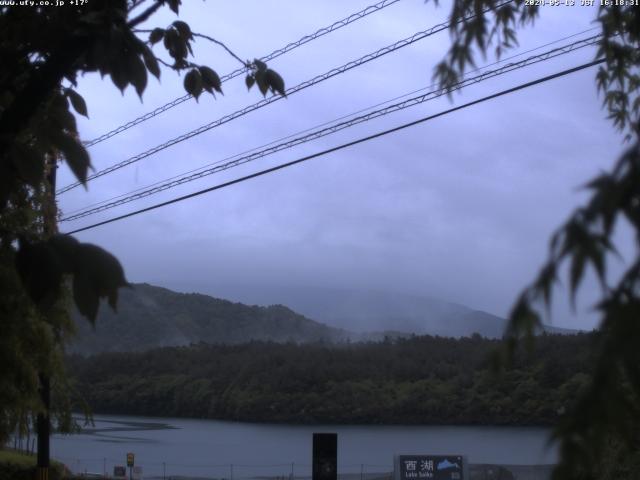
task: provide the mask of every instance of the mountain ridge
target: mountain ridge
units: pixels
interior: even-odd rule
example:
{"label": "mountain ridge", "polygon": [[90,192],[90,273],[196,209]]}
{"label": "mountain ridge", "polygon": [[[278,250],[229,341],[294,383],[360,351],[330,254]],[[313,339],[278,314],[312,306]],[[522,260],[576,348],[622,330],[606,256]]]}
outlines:
{"label": "mountain ridge", "polygon": [[259,306],[250,306],[198,293],[180,293],[164,288],[143,283],[133,285],[133,289],[121,289],[117,314],[103,304],[93,328],[76,313],[73,315],[77,328],[77,335],[67,349],[73,353],[89,354],[102,352],[139,351],[157,347],[188,345],[194,343],[242,343],[253,340],[261,340],[279,342],[338,341],[348,339],[347,331],[330,327],[300,315],[283,305]]}
{"label": "mountain ridge", "polygon": [[[399,331],[421,335],[460,336],[469,336],[475,333],[491,338],[501,338],[507,323],[505,318],[457,303],[443,300],[433,297],[376,290],[358,290],[337,288],[297,286],[283,286],[219,285],[208,289],[208,293],[241,302],[262,305],[281,303],[307,317],[331,326],[363,333],[374,331],[378,332],[388,330]],[[576,334],[578,330],[545,325],[543,330],[550,333]]]}
{"label": "mountain ridge", "polygon": [[[387,303],[381,295],[364,292],[346,292],[341,300],[338,295],[318,294],[314,309],[297,302],[303,312],[282,303],[274,303],[267,305],[249,305],[200,293],[183,293],[141,282],[121,291],[117,314],[103,304],[93,328],[75,312],[74,319],[77,326],[77,334],[68,347],[69,352],[87,355],[104,352],[139,351],[168,346],[181,346],[200,343],[219,344],[236,344],[254,341],[267,341],[285,343],[382,341],[387,337],[395,338],[427,334],[434,336],[453,337],[471,336],[474,332],[489,338],[499,338],[507,321],[489,313],[472,310],[463,306],[429,299],[430,304],[402,305],[402,295]],[[368,323],[372,327],[367,331],[339,327],[340,322],[347,327]]]}

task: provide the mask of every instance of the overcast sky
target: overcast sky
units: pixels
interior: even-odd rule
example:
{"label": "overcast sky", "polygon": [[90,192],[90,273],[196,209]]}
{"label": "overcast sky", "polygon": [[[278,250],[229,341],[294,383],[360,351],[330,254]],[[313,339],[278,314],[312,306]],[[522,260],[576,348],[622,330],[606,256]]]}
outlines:
{"label": "overcast sky", "polygon": [[[326,286],[394,291],[436,297],[505,317],[519,291],[531,280],[544,260],[550,234],[587,196],[579,187],[603,169],[610,167],[625,146],[606,118],[595,89],[594,67],[278,172],[147,213],[78,234],[79,239],[101,245],[120,257],[130,281],[152,283],[174,289],[214,293],[218,285]],[[75,189],[58,197],[63,214],[248,150],[429,85],[435,64],[444,56],[450,40],[447,32],[441,32],[177,145],[89,184],[88,190]],[[180,15],[195,30],[223,41],[242,58],[260,57],[369,5],[373,0],[307,2],[293,1],[187,2]],[[225,181],[468,102],[497,91],[592,60],[596,51],[588,48],[469,87],[452,98],[435,100],[94,216],[59,224],[64,232]],[[290,87],[445,20],[449,10],[446,1],[439,9],[420,0],[404,0],[270,62]],[[97,171],[262,99],[257,89],[247,92],[242,75],[224,84],[224,98],[204,94],[198,103],[192,100],[89,149]],[[82,140],[90,139],[184,94],[181,78],[166,69],[160,83],[151,78],[142,104],[131,87],[122,96],[110,80],[87,74],[78,89],[86,98],[91,119],[79,121]],[[520,31],[520,46],[506,55],[514,55],[594,27],[595,7],[544,7],[535,27]],[[589,283],[580,299],[580,315],[573,317],[563,300],[555,313],[554,325],[591,328],[596,317],[584,313],[594,302],[596,289]],[[198,40],[195,50],[197,62],[211,65],[222,76],[241,65],[213,43]],[[150,26],[166,26],[176,18],[168,11],[154,17]],[[61,168],[58,182],[61,187],[72,181],[68,168]],[[592,30],[573,39],[594,35]],[[490,56],[478,66],[495,61]],[[518,60],[551,47],[513,59]]]}

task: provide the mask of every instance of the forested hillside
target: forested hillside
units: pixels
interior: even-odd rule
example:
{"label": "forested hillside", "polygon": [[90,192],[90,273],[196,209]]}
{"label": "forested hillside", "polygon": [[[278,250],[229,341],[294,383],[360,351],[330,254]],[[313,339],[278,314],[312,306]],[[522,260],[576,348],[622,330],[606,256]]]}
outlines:
{"label": "forested hillside", "polygon": [[512,369],[500,375],[493,374],[488,361],[489,353],[499,342],[478,337],[455,339],[426,336],[371,344],[280,344],[256,342],[232,346],[196,345],[189,347],[168,347],[140,353],[107,353],[87,358],[73,355],[67,361],[78,388],[95,412],[163,416],[179,416],[264,422],[345,423],[548,425],[563,412],[589,380],[587,373],[591,361],[588,347],[596,334],[581,334],[572,336],[542,335],[530,356],[520,352]]}
{"label": "forested hillside", "polygon": [[187,345],[200,342],[212,343],[241,343],[255,339],[279,342],[337,341],[345,339],[349,333],[306,318],[281,305],[265,307],[246,305],[195,293],[185,294],[146,284],[135,284],[132,289],[121,289],[117,313],[108,308],[101,308],[94,328],[83,319],[77,319],[78,334],[69,348],[71,352],[87,354],[111,351],[140,351],[163,346]]}

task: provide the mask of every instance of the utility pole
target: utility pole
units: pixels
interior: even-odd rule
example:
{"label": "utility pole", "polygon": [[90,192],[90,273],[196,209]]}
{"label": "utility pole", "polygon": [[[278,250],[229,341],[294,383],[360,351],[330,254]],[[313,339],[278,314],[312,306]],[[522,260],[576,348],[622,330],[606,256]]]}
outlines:
{"label": "utility pole", "polygon": [[[40,390],[40,395],[44,407],[44,411],[38,414],[36,422],[38,448],[37,455],[37,476],[38,480],[49,480],[50,454],[50,379],[47,373],[39,372]],[[50,189],[50,198],[48,204],[43,205],[43,234],[48,237],[57,233],[56,218],[56,207],[55,200],[57,165],[57,155],[54,153],[48,155],[47,160],[49,168],[46,180]]]}

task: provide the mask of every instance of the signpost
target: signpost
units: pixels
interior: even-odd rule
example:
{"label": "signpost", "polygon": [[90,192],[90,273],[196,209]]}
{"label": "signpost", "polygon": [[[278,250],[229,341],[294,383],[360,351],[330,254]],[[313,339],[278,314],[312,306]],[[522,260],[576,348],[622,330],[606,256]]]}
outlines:
{"label": "signpost", "polygon": [[134,479],[133,478],[133,470],[135,457],[134,453],[130,452],[126,454],[127,464],[128,468],[129,466],[130,480]]}
{"label": "signpost", "polygon": [[469,480],[467,458],[461,455],[397,455],[394,459],[394,480]]}

